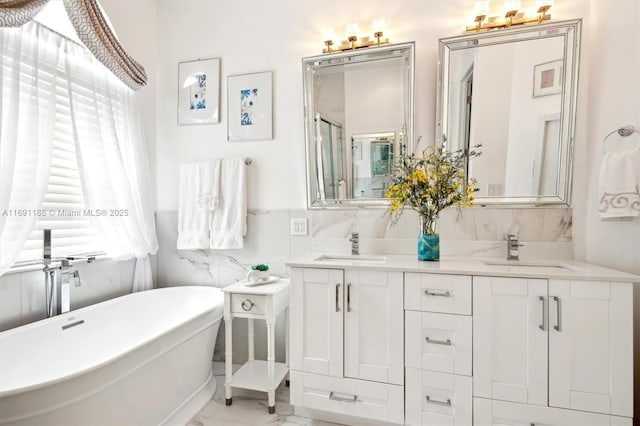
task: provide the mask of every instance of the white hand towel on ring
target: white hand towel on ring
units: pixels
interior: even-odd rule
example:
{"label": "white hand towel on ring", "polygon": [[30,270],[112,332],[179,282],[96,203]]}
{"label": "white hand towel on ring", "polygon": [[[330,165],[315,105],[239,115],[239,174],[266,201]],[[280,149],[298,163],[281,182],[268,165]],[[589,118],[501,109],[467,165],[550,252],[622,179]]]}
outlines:
{"label": "white hand towel on ring", "polygon": [[630,150],[604,153],[599,176],[599,189],[598,194],[600,201],[598,210],[602,219],[633,217],[640,217],[640,148]]}

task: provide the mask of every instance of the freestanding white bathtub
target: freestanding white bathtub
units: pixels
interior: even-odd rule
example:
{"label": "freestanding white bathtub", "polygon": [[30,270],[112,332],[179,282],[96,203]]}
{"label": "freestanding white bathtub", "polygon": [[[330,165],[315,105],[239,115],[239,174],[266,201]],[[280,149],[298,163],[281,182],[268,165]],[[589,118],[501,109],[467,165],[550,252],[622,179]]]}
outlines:
{"label": "freestanding white bathtub", "polygon": [[110,425],[183,425],[202,408],[215,392],[216,384],[212,374],[212,356],[218,329],[223,313],[223,294],[215,287],[171,287],[131,294],[1,333],[0,338],[0,425]]}

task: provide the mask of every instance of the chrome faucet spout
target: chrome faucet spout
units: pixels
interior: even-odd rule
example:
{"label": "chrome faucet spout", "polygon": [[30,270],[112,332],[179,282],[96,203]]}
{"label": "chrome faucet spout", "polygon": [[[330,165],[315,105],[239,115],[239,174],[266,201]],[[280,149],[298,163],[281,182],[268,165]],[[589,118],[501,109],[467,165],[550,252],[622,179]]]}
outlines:
{"label": "chrome faucet spout", "polygon": [[359,255],[359,233],[357,232],[353,232],[351,233],[351,237],[349,240],[351,243],[351,254],[354,255]]}
{"label": "chrome faucet spout", "polygon": [[506,234],[505,238],[507,242],[507,260],[519,261],[519,248],[525,245],[519,242],[519,235],[515,234]]}
{"label": "chrome faucet spout", "polygon": [[[50,317],[70,311],[70,300],[71,284],[80,285],[80,278],[79,273],[74,267],[71,262],[74,258],[56,259],[51,258],[51,229],[45,229],[43,239],[43,257],[45,280],[45,298],[46,316]],[[88,258],[87,261],[92,261],[94,258]],[[52,265],[53,260],[57,262]]]}

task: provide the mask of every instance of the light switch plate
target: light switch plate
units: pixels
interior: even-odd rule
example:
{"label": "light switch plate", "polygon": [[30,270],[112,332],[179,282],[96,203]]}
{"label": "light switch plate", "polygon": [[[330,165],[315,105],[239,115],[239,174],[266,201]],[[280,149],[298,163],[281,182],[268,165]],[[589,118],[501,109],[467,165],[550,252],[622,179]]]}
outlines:
{"label": "light switch plate", "polygon": [[290,234],[293,235],[303,236],[307,235],[307,218],[290,218]]}

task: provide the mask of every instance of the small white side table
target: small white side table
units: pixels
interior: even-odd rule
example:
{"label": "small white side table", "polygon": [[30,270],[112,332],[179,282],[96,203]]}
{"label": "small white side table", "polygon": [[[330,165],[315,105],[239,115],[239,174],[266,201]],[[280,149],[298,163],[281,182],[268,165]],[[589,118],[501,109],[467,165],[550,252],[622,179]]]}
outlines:
{"label": "small white side table", "polygon": [[[233,284],[222,289],[225,299],[224,311],[225,329],[225,393],[227,406],[232,405],[232,387],[268,392],[268,409],[270,414],[275,413],[275,390],[288,373],[289,369],[289,324],[288,317],[289,295],[289,279],[282,278],[273,283],[254,286],[247,286],[240,282]],[[248,318],[248,361],[233,375],[232,368],[232,324],[233,318]],[[276,318],[282,311],[286,311],[285,363],[275,362],[275,351],[274,347]],[[267,360],[255,360],[254,353],[254,319],[265,320],[267,327]]]}

